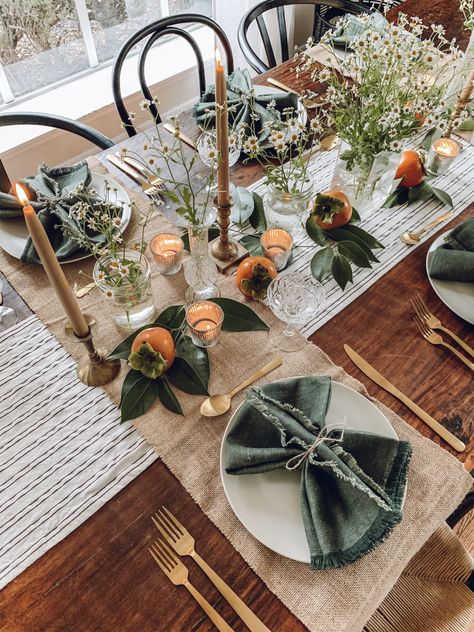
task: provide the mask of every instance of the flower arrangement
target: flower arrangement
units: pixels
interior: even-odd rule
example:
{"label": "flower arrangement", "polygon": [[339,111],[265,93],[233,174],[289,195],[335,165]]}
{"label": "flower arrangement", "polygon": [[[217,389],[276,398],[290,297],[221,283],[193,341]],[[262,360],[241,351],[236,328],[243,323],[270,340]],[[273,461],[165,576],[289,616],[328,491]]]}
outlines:
{"label": "flower arrangement", "polygon": [[460,10],[464,17],[464,25],[466,29],[473,31],[474,29],[474,0],[460,0],[459,5]]}

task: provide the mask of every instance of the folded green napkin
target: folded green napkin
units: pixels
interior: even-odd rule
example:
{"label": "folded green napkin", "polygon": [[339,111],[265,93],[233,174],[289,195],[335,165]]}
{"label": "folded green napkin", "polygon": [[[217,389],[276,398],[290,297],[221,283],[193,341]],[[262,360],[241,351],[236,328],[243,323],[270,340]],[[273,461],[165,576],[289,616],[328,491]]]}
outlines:
{"label": "folded green napkin", "polygon": [[429,266],[429,273],[431,277],[442,280],[465,282],[474,282],[474,216],[456,227],[445,239],[445,243],[434,251],[430,257]]}
{"label": "folded green napkin", "polygon": [[[247,124],[255,126],[256,135],[260,143],[266,142],[270,134],[270,130],[264,127],[265,122],[276,122],[280,119],[266,106],[273,103],[276,110],[281,114],[285,108],[292,108],[296,111],[298,107],[298,96],[293,93],[282,93],[260,94],[255,93],[250,75],[246,69],[242,70],[238,69],[227,78],[227,92],[229,116],[229,123],[233,130],[241,124]],[[211,84],[202,96],[201,101],[194,106],[193,115],[199,125],[206,129],[215,126],[215,87]]]}
{"label": "folded green napkin", "polygon": [[[78,185],[88,185],[91,180],[91,174],[86,161],[82,161],[72,166],[64,167],[50,168],[44,164],[40,165],[37,175],[27,177],[21,181],[35,194],[36,200],[31,202],[50,239],[58,259],[63,260],[81,250],[76,241],[72,238],[63,234],[61,227],[61,223],[73,223],[76,227],[81,228],[69,215],[69,209],[80,199],[70,192]],[[22,217],[22,205],[15,196],[0,191],[0,219],[4,219]],[[39,258],[29,236],[21,257],[22,261],[30,263],[39,263]],[[98,235],[97,240],[99,243],[102,238]]]}
{"label": "folded green napkin", "polygon": [[[225,470],[230,474],[251,474],[264,472],[278,468],[297,468],[301,473],[301,510],[311,557],[311,566],[316,569],[339,567],[353,562],[382,542],[402,517],[401,506],[405,488],[411,451],[410,443],[364,432],[345,429],[341,439],[331,439],[330,426],[326,426],[325,419],[331,396],[331,378],[308,376],[283,381],[248,390],[246,398],[226,439]],[[325,439],[314,448],[316,439],[321,440],[326,433]]]}
{"label": "folded green napkin", "polygon": [[367,17],[365,14],[362,20],[360,15],[346,14],[341,24],[333,32],[330,38],[330,42],[335,46],[351,48],[352,41],[363,34],[367,29],[376,30],[382,34],[388,24],[388,22],[380,12],[374,12]]}

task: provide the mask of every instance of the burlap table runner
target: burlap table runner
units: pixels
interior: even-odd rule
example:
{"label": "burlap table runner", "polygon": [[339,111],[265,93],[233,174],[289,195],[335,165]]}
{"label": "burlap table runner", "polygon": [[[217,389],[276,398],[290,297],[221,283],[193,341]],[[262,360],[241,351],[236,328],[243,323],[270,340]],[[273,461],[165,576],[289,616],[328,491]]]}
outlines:
{"label": "burlap table runner", "polygon": [[[394,585],[409,561],[460,502],[471,486],[471,478],[457,459],[409,426],[391,410],[378,402],[374,402],[388,418],[400,438],[410,441],[413,448],[403,520],[394,530],[390,538],[371,553],[346,568],[316,572],[305,565],[279,556],[256,541],[242,526],[229,507],[221,484],[219,472],[219,452],[221,439],[229,414],[215,420],[202,418],[199,411],[202,398],[179,393],[186,417],[182,418],[170,413],[157,404],[145,415],[134,422],[136,428],[156,449],[165,463],[203,510],[220,529],[265,583],[310,630],[321,632],[355,632],[360,631]],[[210,350],[211,374],[210,391],[225,392],[248,376],[251,369],[264,364],[275,355],[264,332],[225,333],[217,346]],[[0,256],[1,270],[12,285],[73,356],[78,354],[77,346],[64,340],[64,316],[41,268],[21,264],[2,252]],[[284,364],[272,374],[272,379],[309,374],[324,374],[367,395],[364,386],[334,364],[319,348],[309,342],[301,352],[283,355]],[[81,300],[82,308],[96,317],[99,323],[98,343],[110,349],[125,336],[110,322],[100,292],[96,290]],[[183,276],[163,277],[154,270],[152,284],[157,307],[161,309],[172,303],[182,303],[186,285]],[[88,280],[79,273],[81,269],[91,274],[93,260],[67,265],[66,273],[71,283],[85,284]],[[171,227],[166,220],[158,214],[146,229],[148,235]],[[231,278],[222,277],[220,284],[224,296],[240,298]],[[104,388],[118,404],[122,380],[118,379]],[[268,324],[274,318],[266,307],[253,304],[256,309]],[[106,172],[95,159],[90,163],[93,171]],[[145,204],[140,196],[130,192],[131,197],[140,205]],[[234,409],[244,395],[240,394],[234,403]]]}

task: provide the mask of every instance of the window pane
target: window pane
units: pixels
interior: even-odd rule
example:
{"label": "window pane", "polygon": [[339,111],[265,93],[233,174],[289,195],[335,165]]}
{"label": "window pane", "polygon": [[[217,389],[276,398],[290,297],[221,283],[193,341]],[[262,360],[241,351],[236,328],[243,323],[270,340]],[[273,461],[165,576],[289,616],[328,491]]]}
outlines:
{"label": "window pane", "polygon": [[0,0],[0,58],[14,95],[20,96],[67,78],[88,68],[88,61],[81,34],[73,0]]}
{"label": "window pane", "polygon": [[169,6],[170,14],[188,13],[200,13],[208,16],[212,16],[212,0],[169,0]]}

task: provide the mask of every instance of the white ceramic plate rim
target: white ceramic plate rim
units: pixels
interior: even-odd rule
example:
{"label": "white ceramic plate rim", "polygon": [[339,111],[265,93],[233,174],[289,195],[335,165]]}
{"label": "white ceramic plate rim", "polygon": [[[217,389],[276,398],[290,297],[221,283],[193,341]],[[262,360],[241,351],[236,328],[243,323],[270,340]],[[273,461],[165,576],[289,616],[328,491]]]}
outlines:
{"label": "white ceramic plate rim", "polygon": [[[429,269],[430,257],[436,248],[441,246],[446,236],[451,233],[451,229],[434,240],[428,250],[426,258],[426,272],[430,283],[434,291],[443,303],[452,311],[457,315],[469,323],[474,325],[474,283],[463,283],[452,281],[444,281],[432,278],[429,273]],[[455,296],[459,294],[459,299]]]}
{"label": "white ceramic plate rim", "polygon": [[[299,474],[287,472],[280,470],[259,474],[232,476],[227,474],[224,469],[223,460],[226,438],[236,415],[242,405],[242,403],[234,412],[228,423],[222,438],[220,454],[220,471],[222,484],[228,501],[234,513],[241,523],[254,537],[268,548],[283,556],[301,562],[310,563],[310,556],[299,506]],[[271,529],[263,529],[263,535],[257,531],[248,519],[247,514],[249,510],[244,507],[236,497],[232,489],[232,483],[239,485],[248,483],[249,487],[256,489],[255,483],[256,479],[275,475],[275,473],[281,473],[285,477],[294,475],[294,491],[297,496],[298,513],[290,516],[289,520],[295,527],[298,539],[299,552],[294,552],[294,540],[289,540],[285,537],[274,537],[279,527],[278,521],[271,516],[266,516],[267,524],[271,524]],[[333,380],[331,402],[328,411],[328,419],[331,415],[331,407],[335,400],[344,395],[356,400],[362,407],[363,411],[360,417],[365,420],[370,419],[370,423],[363,428],[359,423],[358,427],[377,434],[398,439],[395,431],[386,417],[370,400],[353,389]],[[348,428],[353,427],[354,419],[349,416],[346,420]],[[356,406],[350,406],[349,415],[356,410]],[[293,378],[286,378],[278,382],[283,382]],[[404,496],[402,507],[405,500]]]}
{"label": "white ceramic plate rim", "polygon": [[[20,259],[28,235],[24,224],[19,226],[19,222],[23,222],[22,218],[16,219],[6,219],[0,220],[0,247],[13,257]],[[128,226],[131,216],[130,199],[126,191],[120,184],[108,177],[98,173],[92,172],[91,182],[89,186],[96,188],[101,193],[105,187],[105,182],[108,182],[112,189],[117,188],[117,200],[122,203],[124,209],[121,224],[119,228],[121,235]],[[72,255],[72,256],[60,262],[60,265],[77,262],[92,256],[90,253],[79,256]],[[24,235],[18,235],[15,230],[15,243],[13,246],[8,236],[12,237],[12,228],[15,227],[25,233],[23,244],[19,241]]]}

